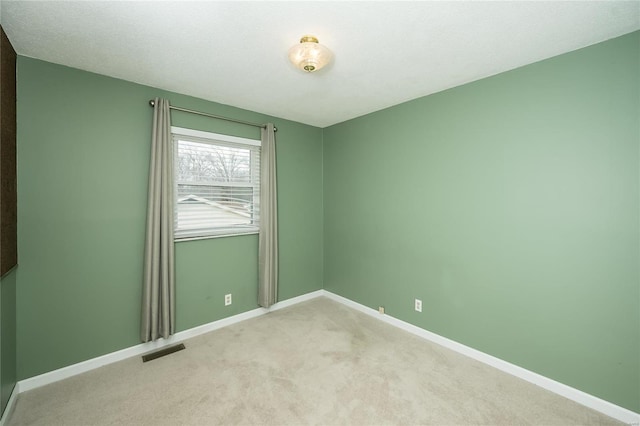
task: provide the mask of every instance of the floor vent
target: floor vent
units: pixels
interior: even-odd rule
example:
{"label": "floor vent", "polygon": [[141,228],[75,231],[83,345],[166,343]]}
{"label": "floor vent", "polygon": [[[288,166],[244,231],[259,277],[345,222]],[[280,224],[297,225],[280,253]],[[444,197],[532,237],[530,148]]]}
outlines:
{"label": "floor vent", "polygon": [[184,344],[179,344],[173,346],[162,349],[142,356],[143,362],[151,361],[156,359],[176,352],[182,350],[186,349]]}

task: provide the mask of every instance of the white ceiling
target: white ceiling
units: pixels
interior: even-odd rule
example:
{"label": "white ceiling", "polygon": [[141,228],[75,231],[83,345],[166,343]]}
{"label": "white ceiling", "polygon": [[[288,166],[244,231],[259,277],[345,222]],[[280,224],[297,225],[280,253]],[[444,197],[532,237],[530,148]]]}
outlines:
{"label": "white ceiling", "polygon": [[[300,2],[186,1],[1,1],[1,23],[19,54],[202,98],[316,126],[324,127],[413,99],[596,43],[640,29],[640,1],[507,1],[499,2],[465,1]],[[306,74],[294,68],[287,60],[287,50],[305,34],[312,34],[333,51],[336,59],[329,67],[312,74]]]}

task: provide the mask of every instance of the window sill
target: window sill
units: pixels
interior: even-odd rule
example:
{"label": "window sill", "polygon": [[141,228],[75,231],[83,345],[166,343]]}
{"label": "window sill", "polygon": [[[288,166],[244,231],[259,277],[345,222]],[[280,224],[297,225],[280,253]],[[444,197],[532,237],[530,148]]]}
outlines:
{"label": "window sill", "polygon": [[259,234],[259,230],[254,230],[246,232],[229,233],[213,235],[199,236],[187,237],[183,237],[178,239],[174,239],[174,243],[178,243],[192,241],[209,239],[213,239],[231,237],[249,235],[255,235]]}

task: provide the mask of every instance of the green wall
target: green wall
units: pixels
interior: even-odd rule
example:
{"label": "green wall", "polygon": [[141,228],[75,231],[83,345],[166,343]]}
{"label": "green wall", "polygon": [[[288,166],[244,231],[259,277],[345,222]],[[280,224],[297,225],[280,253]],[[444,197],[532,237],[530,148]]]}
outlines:
{"label": "green wall", "polygon": [[14,387],[17,380],[16,368],[16,277],[17,267],[5,274],[0,281],[0,417],[5,409]]}
{"label": "green wall", "polygon": [[[142,270],[152,113],[148,100],[158,96],[168,98],[175,105],[254,122],[273,121],[278,128],[277,145],[280,247],[280,301],[322,288],[322,129],[312,127],[153,88],[19,56],[18,61],[18,206],[20,268],[17,275],[18,323],[18,377],[22,379],[138,344]],[[257,307],[257,235],[176,243],[177,329],[183,330]],[[174,125],[249,137],[260,138],[258,129],[173,111],[172,120]],[[225,309],[222,297],[227,293],[233,293],[233,304]]]}
{"label": "green wall", "polygon": [[[388,314],[640,413],[639,154],[640,80],[640,32],[635,33],[400,105],[324,129],[324,288],[373,308],[384,305]],[[414,297],[423,300],[423,313],[413,311]]]}

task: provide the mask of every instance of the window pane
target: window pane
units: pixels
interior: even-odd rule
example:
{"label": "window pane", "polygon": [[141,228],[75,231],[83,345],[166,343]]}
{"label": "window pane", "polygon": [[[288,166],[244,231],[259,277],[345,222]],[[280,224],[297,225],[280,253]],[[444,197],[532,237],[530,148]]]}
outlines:
{"label": "window pane", "polygon": [[221,235],[257,231],[259,215],[259,147],[212,140],[204,140],[174,135],[174,142],[177,146],[175,165],[176,192],[175,199],[175,230],[176,238],[183,238],[213,235]]}
{"label": "window pane", "polygon": [[177,203],[178,223],[180,227],[187,226],[187,222],[182,223],[182,220],[194,221],[201,220],[203,226],[227,226],[235,224],[247,225],[252,223],[253,213],[252,203],[254,190],[250,187],[234,187],[178,184],[178,198]]}
{"label": "window pane", "polygon": [[178,181],[213,182],[250,182],[251,178],[250,167],[250,149],[236,148],[179,140],[177,176]]}

